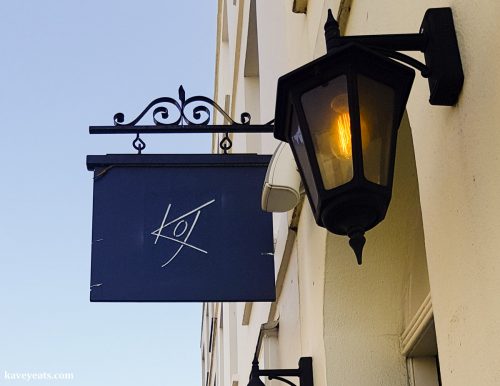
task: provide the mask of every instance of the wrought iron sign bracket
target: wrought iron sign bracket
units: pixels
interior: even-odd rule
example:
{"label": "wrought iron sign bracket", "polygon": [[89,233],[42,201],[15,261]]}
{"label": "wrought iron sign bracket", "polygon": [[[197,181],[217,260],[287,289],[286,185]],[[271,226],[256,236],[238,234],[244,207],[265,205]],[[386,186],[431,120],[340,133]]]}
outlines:
{"label": "wrought iron sign bracket", "polygon": [[[234,121],[216,102],[206,96],[194,96],[186,99],[184,89],[182,85],[178,89],[179,95],[179,100],[169,97],[163,97],[153,100],[136,118],[129,122],[125,122],[125,118],[123,113],[114,114],[114,126],[89,126],[89,134],[136,134],[132,144],[140,155],[147,145],[139,134],[162,134],[185,133],[223,133],[224,135],[219,144],[225,155],[232,146],[232,142],[228,133],[272,133],[274,129],[274,119],[267,123],[255,125],[250,123],[252,117],[246,112],[241,114],[239,122]],[[220,113],[228,124],[220,125],[210,124],[212,117],[209,105],[213,108],[214,113]],[[154,125],[145,125],[139,124],[148,113],[152,114]]]}

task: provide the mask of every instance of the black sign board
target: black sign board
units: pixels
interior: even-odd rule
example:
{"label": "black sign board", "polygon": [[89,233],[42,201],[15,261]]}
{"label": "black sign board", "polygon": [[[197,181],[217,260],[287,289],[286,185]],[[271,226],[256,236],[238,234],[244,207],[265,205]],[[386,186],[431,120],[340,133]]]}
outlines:
{"label": "black sign board", "polygon": [[261,189],[270,157],[257,155],[142,155],[129,155],[87,156],[87,167],[94,172],[93,226],[90,301],[271,301],[275,299],[272,218],[271,214],[262,212],[260,208]]}

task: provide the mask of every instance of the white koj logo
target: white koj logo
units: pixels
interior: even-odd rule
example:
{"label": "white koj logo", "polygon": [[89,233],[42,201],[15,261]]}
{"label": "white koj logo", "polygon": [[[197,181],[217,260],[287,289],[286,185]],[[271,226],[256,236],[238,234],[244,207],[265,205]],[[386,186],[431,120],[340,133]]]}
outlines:
{"label": "white koj logo", "polygon": [[[159,228],[150,233],[156,237],[154,242],[155,246],[161,238],[180,244],[180,245],[173,255],[169,257],[167,261],[161,266],[163,267],[167,266],[180,252],[185,247],[189,247],[202,253],[207,254],[208,252],[194,245],[187,243],[196,225],[201,213],[202,209],[215,202],[215,198],[214,200],[209,201],[188,212],[187,212],[172,220],[168,220],[168,217],[172,204],[169,204],[165,212],[163,219]],[[193,215],[192,223],[190,225],[187,218],[191,215]]]}

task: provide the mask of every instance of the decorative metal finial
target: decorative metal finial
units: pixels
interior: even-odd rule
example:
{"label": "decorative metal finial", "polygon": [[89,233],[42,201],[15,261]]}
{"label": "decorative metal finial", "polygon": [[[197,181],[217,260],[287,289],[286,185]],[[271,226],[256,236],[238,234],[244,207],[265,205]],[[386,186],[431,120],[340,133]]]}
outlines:
{"label": "decorative metal finial", "polygon": [[364,232],[360,230],[357,230],[353,232],[348,234],[349,238],[350,238],[349,243],[355,254],[359,266],[362,264],[362,253],[366,240],[364,236]]}
{"label": "decorative metal finial", "polygon": [[328,12],[327,20],[324,26],[326,46],[327,46],[327,52],[331,52],[336,46],[332,44],[334,39],[340,37],[340,31],[338,22],[335,19],[330,8]]}

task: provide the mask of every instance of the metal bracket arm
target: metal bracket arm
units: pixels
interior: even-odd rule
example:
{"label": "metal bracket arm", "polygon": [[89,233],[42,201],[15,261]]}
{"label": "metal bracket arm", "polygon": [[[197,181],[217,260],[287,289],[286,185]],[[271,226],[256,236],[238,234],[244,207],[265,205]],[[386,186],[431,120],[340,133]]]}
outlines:
{"label": "metal bracket arm", "polygon": [[[451,8],[432,8],[427,10],[424,16],[419,33],[405,34],[382,35],[341,36],[338,24],[329,9],[327,21],[325,25],[325,37],[328,54],[334,53],[337,49],[347,44],[357,44],[365,46],[386,56],[405,63],[419,70],[424,77],[428,78],[430,93],[429,102],[433,105],[440,105],[451,106],[457,103],[458,97],[463,85],[464,77]],[[419,51],[424,53],[425,60],[424,64],[411,57],[397,51]]]}
{"label": "metal bracket arm", "polygon": [[[254,360],[252,364],[252,370],[250,376],[250,381],[249,386],[253,385],[252,380],[256,379],[260,376],[266,376],[270,379],[274,379],[279,380],[291,386],[296,386],[296,384],[283,377],[298,377],[300,381],[300,386],[313,386],[312,357],[301,357],[299,360],[299,365],[298,369],[269,369],[259,370],[259,361]],[[260,382],[255,383],[260,385]]]}

